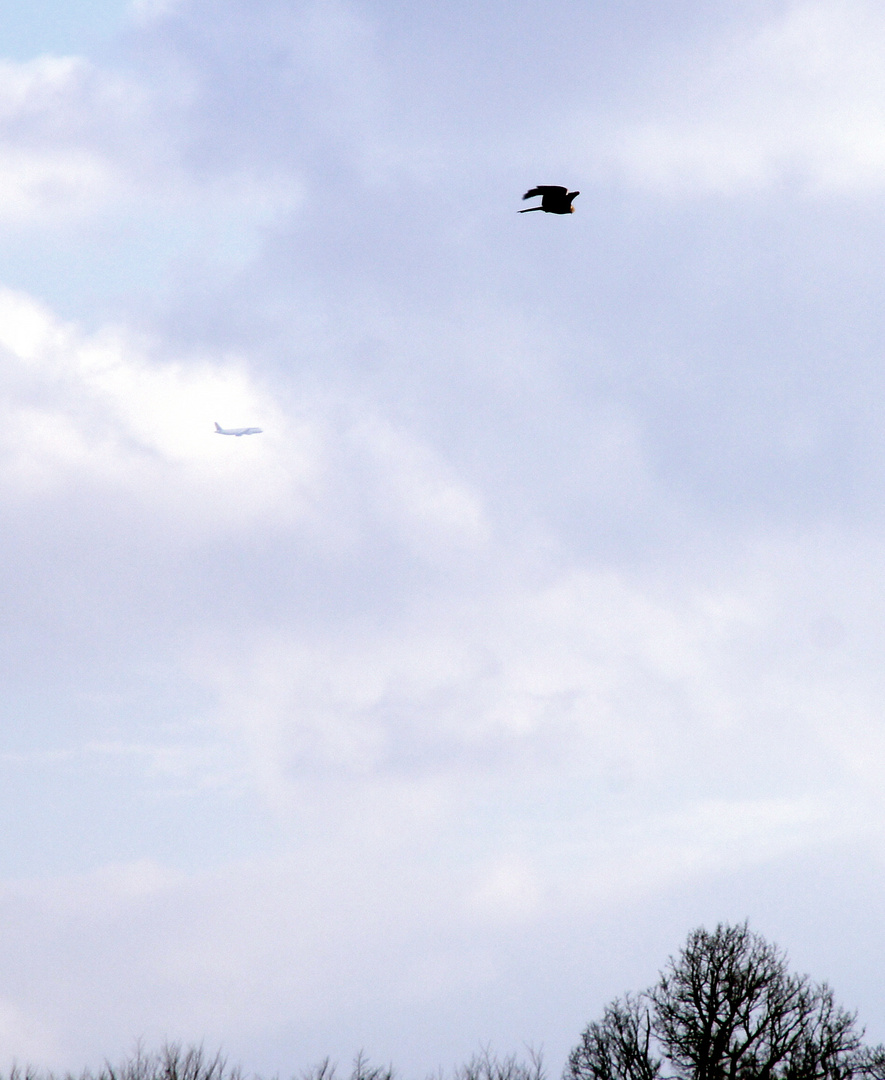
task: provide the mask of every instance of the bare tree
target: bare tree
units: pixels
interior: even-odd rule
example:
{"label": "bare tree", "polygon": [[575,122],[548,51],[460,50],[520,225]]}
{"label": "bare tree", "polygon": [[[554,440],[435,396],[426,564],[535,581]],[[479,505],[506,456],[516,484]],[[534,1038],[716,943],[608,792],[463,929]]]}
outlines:
{"label": "bare tree", "polygon": [[326,1057],[322,1062],[303,1071],[301,1075],[301,1080],[336,1080],[336,1065],[332,1063],[330,1058]]}
{"label": "bare tree", "polygon": [[663,1080],[666,1065],[666,1080],[885,1080],[885,1048],[864,1048],[855,1016],[836,1005],[830,988],[789,972],[785,954],[743,924],[693,930],[678,957],[671,957],[655,986],[638,995],[613,1002],[606,1008],[602,1020],[588,1025],[565,1070],[565,1080]]}
{"label": "bare tree", "polygon": [[[142,1043],[138,1042],[132,1055],[118,1066],[108,1061],[96,1072],[86,1068],[79,1075],[69,1072],[63,1073],[63,1080],[245,1080],[239,1068],[229,1068],[221,1053],[207,1054],[201,1045],[193,1045],[185,1049],[180,1043],[168,1042],[157,1052],[147,1052]],[[60,1080],[57,1074],[28,1067],[23,1071],[15,1064],[9,1074],[9,1080]]]}
{"label": "bare tree", "polygon": [[651,991],[658,1037],[680,1080],[743,1080],[754,1076],[766,1080],[802,1045],[808,1018],[814,1007],[814,995],[805,979],[789,975],[783,953],[743,925],[718,927],[713,934],[701,928],[692,932],[678,959],[671,958],[656,987]]}
{"label": "bare tree", "polygon": [[455,1069],[454,1080],[547,1080],[541,1051],[528,1047],[529,1062],[519,1060],[515,1054],[500,1058],[487,1047],[465,1064]]}
{"label": "bare tree", "polygon": [[628,994],[623,1000],[616,1000],[606,1007],[601,1021],[591,1023],[582,1035],[582,1041],[571,1053],[565,1075],[575,1080],[659,1080],[661,1061],[653,1052],[652,1020],[647,995],[632,996]]}
{"label": "bare tree", "polygon": [[[355,1056],[351,1072],[350,1080],[394,1080],[395,1074],[392,1066],[372,1066],[366,1054],[361,1049]],[[337,1080],[336,1065],[327,1057],[320,1063],[302,1073],[301,1080]]]}

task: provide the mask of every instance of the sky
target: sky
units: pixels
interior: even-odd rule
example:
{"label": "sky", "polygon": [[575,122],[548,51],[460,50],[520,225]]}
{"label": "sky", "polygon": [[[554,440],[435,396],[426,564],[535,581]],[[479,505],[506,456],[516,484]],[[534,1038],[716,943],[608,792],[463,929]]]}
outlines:
{"label": "sky", "polygon": [[[220,1048],[247,1071],[288,1078],[328,1056],[345,1068],[358,1049],[418,1080],[489,1047],[502,1054],[541,1047],[554,1080],[583,1029],[615,995],[647,987],[693,927],[745,919],[858,1015],[870,1041],[883,1040],[885,769],[885,368],[885,10],[871,0],[506,0],[414,4],[393,0],[44,0],[0,6],[0,401],[0,1060],[75,1071],[168,1039]],[[573,215],[517,214],[527,188],[552,182],[580,191]],[[218,438],[214,424],[263,427],[260,437]]]}

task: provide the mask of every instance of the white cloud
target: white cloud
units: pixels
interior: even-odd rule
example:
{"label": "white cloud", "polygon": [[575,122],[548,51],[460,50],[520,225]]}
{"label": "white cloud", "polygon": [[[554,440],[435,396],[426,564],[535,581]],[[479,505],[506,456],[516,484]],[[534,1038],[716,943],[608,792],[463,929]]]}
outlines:
{"label": "white cloud", "polygon": [[[88,485],[120,495],[137,515],[159,515],[181,539],[198,540],[208,529],[303,528],[340,551],[360,542],[367,530],[378,530],[422,557],[443,560],[486,549],[490,531],[480,497],[425,443],[379,417],[366,402],[300,401],[297,410],[280,404],[289,393],[271,382],[260,383],[242,358],[193,356],[176,359],[157,355],[157,347],[116,326],[88,334],[58,319],[48,308],[23,294],[0,289],[0,351],[4,356],[0,385],[5,421],[0,432],[0,486],[12,498],[49,500],[73,485]],[[263,435],[239,439],[217,437],[213,425],[216,420],[224,426],[258,425],[265,429]]]}
{"label": "white cloud", "polygon": [[491,865],[483,870],[480,880],[474,892],[469,898],[469,909],[496,921],[523,923],[539,912],[543,890],[537,872],[523,857],[496,858]]}
{"label": "white cloud", "polygon": [[[147,512],[174,513],[180,526],[189,521],[192,528],[247,527],[251,516],[269,513],[278,521],[296,514],[316,469],[316,443],[308,424],[286,420],[266,390],[259,389],[241,360],[155,360],[146,344],[114,328],[89,335],[61,322],[47,309],[23,294],[0,291],[0,347],[6,353],[0,390],[5,398],[0,483],[15,498],[44,498],[66,485],[96,483],[123,493]],[[226,440],[214,435],[213,421],[224,424],[255,424],[268,427],[268,435],[250,440]]]}
{"label": "white cloud", "polygon": [[166,17],[172,13],[180,6],[181,0],[131,0],[129,7],[130,16],[137,23],[146,23]]}
{"label": "white cloud", "polygon": [[885,84],[880,59],[885,43],[885,19],[877,6],[863,1],[838,3],[814,1],[792,4],[768,24],[753,31],[741,29],[738,40],[715,45],[702,63],[687,54],[678,54],[665,85],[656,87],[656,99],[645,104],[643,116],[620,120],[607,135],[591,121],[591,140],[602,147],[590,168],[616,171],[629,185],[666,194],[740,194],[785,185],[812,194],[846,194],[880,190],[885,182]]}
{"label": "white cloud", "polygon": [[364,493],[375,505],[378,516],[408,537],[416,549],[439,549],[439,540],[447,547],[473,549],[486,547],[489,537],[489,527],[479,495],[462,481],[422,442],[370,412],[357,420],[347,439],[354,464],[368,463],[368,474],[364,480]]}
{"label": "white cloud", "polygon": [[7,999],[0,999],[0,1043],[8,1055],[10,1048],[14,1059],[26,1062],[56,1058],[58,1047],[55,1043],[52,1034],[45,1024],[33,1016],[27,1014],[12,1001]]}
{"label": "white cloud", "polygon": [[766,831],[790,848],[818,843],[832,832],[861,832],[882,815],[874,779],[882,751],[877,704],[883,691],[878,671],[853,655],[863,627],[842,641],[818,640],[815,628],[827,617],[849,618],[879,553],[874,546],[854,555],[855,577],[846,578],[838,548],[811,558],[812,541],[802,539],[744,553],[739,567],[697,566],[697,576],[676,589],[663,576],[570,570],[543,584],[508,577],[471,598],[433,595],[410,616],[339,628],[337,633],[259,632],[195,650],[192,671],[219,697],[218,724],[243,748],[245,765],[264,802],[288,813],[300,805],[302,785],[318,776],[374,790],[409,779],[431,799],[455,778],[472,792],[488,784],[554,781],[565,792],[587,792],[580,800],[633,800],[639,831],[669,806],[676,845],[686,846],[685,862],[713,866],[725,850],[738,862],[770,857]]}
{"label": "white cloud", "polygon": [[638,815],[626,825],[590,844],[579,864],[585,868],[570,874],[571,903],[578,907],[584,904],[612,904],[661,893],[666,889],[681,888],[724,874],[732,874],[748,868],[775,864],[791,856],[834,842],[843,842],[863,828],[861,821],[841,814],[840,808],[814,794],[794,799],[777,798],[688,800],[678,811]]}
{"label": "white cloud", "polygon": [[0,229],[10,235],[59,236],[88,245],[98,228],[101,246],[117,245],[124,250],[139,246],[167,260],[183,253],[225,266],[245,264],[255,257],[267,226],[294,213],[304,200],[305,185],[289,164],[257,159],[255,155],[222,156],[214,165],[194,160],[190,145],[201,101],[200,84],[194,65],[170,63],[162,81],[133,68],[108,70],[79,57],[45,57],[24,62],[0,61]]}
{"label": "white cloud", "polygon": [[29,61],[17,63],[7,60],[0,60],[0,123],[4,124],[30,117],[48,115],[55,124],[67,110],[68,100],[79,85],[87,78],[90,71],[89,65],[82,58],[44,56]]}
{"label": "white cloud", "polygon": [[97,113],[108,110],[107,94],[112,81],[96,95],[96,74],[82,59],[71,57],[43,57],[23,63],[0,61],[0,225],[45,227],[85,216],[119,197],[122,178],[119,168],[92,143],[84,129],[94,125]]}
{"label": "white cloud", "polygon": [[96,155],[77,150],[31,151],[0,144],[0,224],[29,225],[39,224],[42,228],[50,221],[54,222],[84,215],[107,202],[117,188],[117,177],[107,163]]}

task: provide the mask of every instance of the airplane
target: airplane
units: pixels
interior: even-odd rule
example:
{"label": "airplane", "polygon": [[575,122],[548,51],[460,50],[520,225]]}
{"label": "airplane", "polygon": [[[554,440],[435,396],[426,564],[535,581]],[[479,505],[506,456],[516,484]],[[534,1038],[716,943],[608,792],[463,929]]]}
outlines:
{"label": "airplane", "polygon": [[215,433],[225,435],[237,436],[250,435],[262,433],[264,430],[258,427],[254,427],[231,429],[223,429],[216,420],[215,425]]}

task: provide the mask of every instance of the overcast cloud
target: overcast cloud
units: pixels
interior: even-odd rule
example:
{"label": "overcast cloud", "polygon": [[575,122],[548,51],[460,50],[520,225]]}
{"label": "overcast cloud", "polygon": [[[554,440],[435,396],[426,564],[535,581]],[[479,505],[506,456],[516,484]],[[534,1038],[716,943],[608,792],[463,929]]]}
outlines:
{"label": "overcast cloud", "polygon": [[[51,14],[10,29],[9,57],[0,63],[0,570],[3,737],[0,747],[0,1059],[76,1070],[168,1038],[218,1045],[248,1069],[288,1077],[328,1054],[345,1064],[358,1048],[416,1078],[460,1062],[486,1043],[504,1052],[542,1044],[554,1078],[584,1025],[616,994],[645,986],[694,925],[747,917],[885,1039],[880,980],[885,744],[882,284],[885,267],[885,14],[875,2],[685,2],[404,4],[396,0],[139,0],[128,8],[83,3],[83,33],[50,34]],[[522,191],[541,182],[581,189],[573,218],[519,218]],[[216,438],[214,422],[263,427],[257,438]]]}

